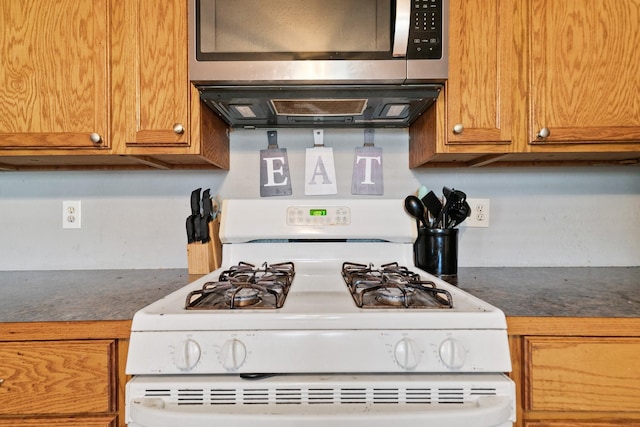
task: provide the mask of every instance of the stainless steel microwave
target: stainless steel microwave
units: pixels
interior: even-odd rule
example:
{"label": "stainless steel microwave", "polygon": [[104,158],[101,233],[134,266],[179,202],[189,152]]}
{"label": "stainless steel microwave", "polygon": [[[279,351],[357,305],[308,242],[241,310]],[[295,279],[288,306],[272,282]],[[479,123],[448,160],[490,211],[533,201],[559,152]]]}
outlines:
{"label": "stainless steel microwave", "polygon": [[407,127],[436,101],[447,77],[448,65],[448,0],[189,0],[189,79],[198,87],[202,101],[230,125],[236,127],[314,127],[318,126]]}
{"label": "stainless steel microwave", "polygon": [[442,82],[447,78],[448,64],[448,0],[189,0],[189,38],[190,78],[194,83],[239,84],[267,84],[271,83],[300,84],[356,84]]}

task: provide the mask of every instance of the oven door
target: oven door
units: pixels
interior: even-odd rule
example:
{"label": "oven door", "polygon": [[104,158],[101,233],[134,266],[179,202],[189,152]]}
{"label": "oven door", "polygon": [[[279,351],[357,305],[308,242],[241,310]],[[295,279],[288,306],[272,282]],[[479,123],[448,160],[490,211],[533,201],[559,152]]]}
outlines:
{"label": "oven door", "polygon": [[323,427],[383,427],[402,426],[497,427],[512,426],[515,419],[515,388],[513,382],[503,374],[473,374],[435,375],[429,374],[395,375],[283,375],[257,380],[246,380],[233,376],[206,376],[136,377],[127,384],[127,420],[129,427],[201,427],[215,425],[235,427],[297,427],[301,425]]}

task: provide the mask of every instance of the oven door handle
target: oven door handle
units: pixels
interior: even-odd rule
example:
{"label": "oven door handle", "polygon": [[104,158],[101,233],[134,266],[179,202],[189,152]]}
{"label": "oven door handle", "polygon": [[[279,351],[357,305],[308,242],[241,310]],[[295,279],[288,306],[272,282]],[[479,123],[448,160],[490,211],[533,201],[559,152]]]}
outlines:
{"label": "oven door handle", "polygon": [[431,425],[445,425],[449,427],[493,427],[511,425],[513,413],[512,399],[505,396],[484,396],[477,399],[474,405],[447,405],[446,408],[423,406],[424,410],[417,410],[415,405],[379,405],[385,407],[380,409],[374,405],[350,405],[346,411],[336,411],[336,405],[287,405],[287,409],[279,405],[251,405],[245,408],[232,407],[233,413],[218,406],[166,405],[161,398],[149,398],[135,399],[129,404],[127,421],[130,427],[167,427],[171,426],[192,427],[202,427],[209,426],[213,423],[238,427],[263,427],[275,425],[282,427],[297,427],[301,425],[316,427],[326,427],[327,425],[357,427],[380,427],[394,425],[413,427],[424,426],[427,421]]}

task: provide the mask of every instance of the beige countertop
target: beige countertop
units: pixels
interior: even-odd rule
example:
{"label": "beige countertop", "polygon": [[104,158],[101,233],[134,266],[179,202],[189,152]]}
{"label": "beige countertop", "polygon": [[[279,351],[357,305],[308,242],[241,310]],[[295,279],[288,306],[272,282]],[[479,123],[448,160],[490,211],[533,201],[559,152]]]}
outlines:
{"label": "beige countertop", "polygon": [[[160,269],[156,270],[83,270],[61,271],[0,271],[0,322],[84,321],[107,320],[129,320],[138,309],[189,283],[195,276],[189,276],[186,269]],[[640,267],[552,267],[502,268],[459,268],[458,287],[502,309],[508,317],[579,317],[640,318]]]}

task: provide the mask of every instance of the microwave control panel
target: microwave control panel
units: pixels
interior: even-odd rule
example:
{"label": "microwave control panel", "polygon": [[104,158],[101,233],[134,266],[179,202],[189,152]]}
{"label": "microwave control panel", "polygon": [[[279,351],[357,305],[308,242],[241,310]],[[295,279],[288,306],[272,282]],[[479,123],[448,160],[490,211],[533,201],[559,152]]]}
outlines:
{"label": "microwave control panel", "polygon": [[412,5],[411,18],[407,56],[408,59],[442,59],[443,41],[443,0],[412,0]]}

